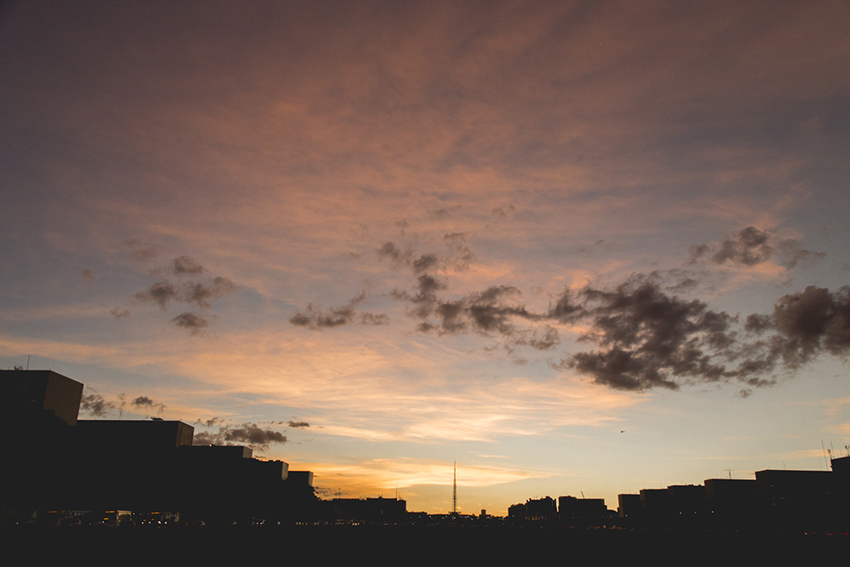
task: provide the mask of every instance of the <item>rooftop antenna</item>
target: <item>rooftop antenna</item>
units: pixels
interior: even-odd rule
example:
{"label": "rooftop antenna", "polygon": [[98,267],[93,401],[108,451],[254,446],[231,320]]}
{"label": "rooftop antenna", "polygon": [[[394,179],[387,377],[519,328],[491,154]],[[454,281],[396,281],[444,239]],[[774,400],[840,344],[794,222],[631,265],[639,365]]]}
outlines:
{"label": "rooftop antenna", "polygon": [[723,469],[723,470],[728,472],[728,477],[731,481],[732,478],[731,473],[734,469]]}
{"label": "rooftop antenna", "polygon": [[453,466],[453,497],[452,514],[457,516],[457,494],[456,471],[456,461],[454,461]]}
{"label": "rooftop antenna", "polygon": [[26,370],[29,370],[30,360],[31,355],[28,355],[27,365]]}

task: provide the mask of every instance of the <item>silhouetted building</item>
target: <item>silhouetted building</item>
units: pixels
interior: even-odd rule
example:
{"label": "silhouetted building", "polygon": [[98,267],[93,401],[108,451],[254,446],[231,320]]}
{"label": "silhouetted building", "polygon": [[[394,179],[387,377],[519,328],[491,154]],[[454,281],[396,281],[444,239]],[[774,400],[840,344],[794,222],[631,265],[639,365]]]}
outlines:
{"label": "silhouetted building", "polygon": [[241,462],[242,459],[249,459],[253,458],[253,450],[249,447],[237,445],[193,445],[190,443],[186,449],[181,450],[185,457],[192,459],[202,465],[208,467],[222,465],[226,465],[235,462]]}
{"label": "silhouetted building", "polygon": [[64,504],[66,496],[72,491],[71,477],[74,464],[73,443],[83,385],[56,372],[39,370],[2,370],[0,374],[0,427],[4,433],[4,452],[8,457],[0,468],[0,507],[10,521],[24,521],[36,511]]}
{"label": "silhouetted building", "polygon": [[332,510],[333,518],[337,521],[358,521],[370,523],[393,523],[403,521],[406,515],[406,500],[379,497],[377,498],[353,499],[340,498],[332,499],[330,503]]}
{"label": "silhouetted building", "polygon": [[704,481],[705,487],[706,505],[711,513],[716,515],[715,522],[732,522],[739,524],[752,522],[758,511],[759,503],[759,497],[757,484],[756,480],[736,479],[708,479]]}
{"label": "silhouetted building", "polygon": [[841,515],[838,485],[836,481],[839,476],[827,471],[770,470],[764,470],[755,472],[760,503],[769,521],[777,525],[787,526],[833,524]]}
{"label": "silhouetted building", "polygon": [[629,518],[638,519],[642,517],[643,513],[643,508],[640,494],[618,494],[618,515],[622,518]]}
{"label": "silhouetted building", "polygon": [[289,467],[288,463],[278,460],[265,460],[251,459],[252,476],[260,482],[278,482],[288,480]]}
{"label": "silhouetted building", "polygon": [[675,516],[692,516],[703,515],[706,511],[706,498],[705,487],[702,485],[671,485],[667,487],[669,499],[668,500],[669,512]]}
{"label": "silhouetted building", "polygon": [[50,370],[0,370],[0,387],[2,391],[0,398],[0,412],[5,420],[12,415],[17,420],[31,421],[55,417],[72,426],[76,425],[82,396],[83,384]]}
{"label": "silhouetted building", "polygon": [[79,420],[77,427],[77,437],[80,444],[89,448],[96,448],[104,454],[129,453],[136,455],[137,459],[149,454],[171,451],[182,446],[192,446],[194,427],[179,421],[153,420]]}
{"label": "silhouetted building", "polygon": [[224,523],[235,521],[244,522],[253,521],[259,517],[264,519],[276,516],[281,503],[284,480],[288,472],[288,464],[282,461],[260,461],[252,457],[253,451],[250,447],[238,446],[196,445],[178,447],[176,468],[184,488],[178,500],[187,519]]}
{"label": "silhouetted building", "polygon": [[508,511],[508,518],[512,520],[525,520],[527,515],[526,504],[520,503],[509,506]]}
{"label": "silhouetted building", "polygon": [[763,470],[755,472],[759,496],[763,503],[772,508],[778,510],[785,508],[796,508],[801,505],[821,507],[823,503],[830,501],[835,493],[834,475],[827,471],[775,470]]}
{"label": "silhouetted building", "polygon": [[640,492],[641,505],[646,511],[651,513],[660,512],[666,513],[669,508],[669,491],[664,487],[663,489],[641,489]]}
{"label": "silhouetted building", "polygon": [[850,475],[850,455],[845,457],[833,458],[831,460],[831,468],[833,472],[841,474],[845,474]]}
{"label": "silhouetted building", "polygon": [[0,504],[7,520],[24,521],[35,512],[61,509],[97,512],[89,516],[102,519],[103,511],[125,510],[153,522],[153,518],[174,517],[173,511],[183,513],[187,518],[215,522],[291,521],[316,517],[317,500],[312,487],[312,472],[299,472],[293,482],[288,482],[288,464],[282,461],[262,461],[252,458],[252,449],[241,446],[192,446],[194,427],[178,421],[152,420],[77,420],[83,385],[53,371],[0,371],[0,418],[5,431],[10,434],[8,452],[16,457],[10,466],[0,467],[2,486]]}
{"label": "silhouetted building", "polygon": [[551,520],[557,518],[557,513],[555,500],[547,496],[539,499],[529,499],[526,503],[526,520]]}
{"label": "silhouetted building", "polygon": [[608,517],[608,510],[604,503],[604,499],[588,498],[578,498],[571,496],[562,496],[558,498],[558,514],[561,519],[602,519]]}
{"label": "silhouetted building", "polygon": [[850,527],[850,456],[835,458],[831,458],[831,466],[835,479],[836,490],[839,496],[839,505],[845,526]]}
{"label": "silhouetted building", "polygon": [[194,429],[191,425],[177,421],[151,420],[78,420],[75,447],[76,452],[75,481],[79,488],[74,499],[74,509],[120,509],[136,511],[174,511],[180,500],[184,487],[178,453],[178,448],[191,446]]}
{"label": "silhouetted building", "polygon": [[670,509],[670,494],[666,487],[662,489],[641,489],[640,492],[641,503],[646,520],[655,522],[665,520],[669,517]]}
{"label": "silhouetted building", "polygon": [[301,485],[311,487],[313,486],[313,473],[310,471],[289,471],[287,479],[288,482],[295,485]]}

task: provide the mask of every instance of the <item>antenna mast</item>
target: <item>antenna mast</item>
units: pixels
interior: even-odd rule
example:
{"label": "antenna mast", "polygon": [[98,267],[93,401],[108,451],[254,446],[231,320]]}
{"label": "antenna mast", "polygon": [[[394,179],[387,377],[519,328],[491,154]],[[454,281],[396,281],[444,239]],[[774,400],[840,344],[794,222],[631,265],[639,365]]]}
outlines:
{"label": "antenna mast", "polygon": [[457,516],[457,494],[456,471],[456,461],[454,461],[453,474],[453,497],[452,514]]}

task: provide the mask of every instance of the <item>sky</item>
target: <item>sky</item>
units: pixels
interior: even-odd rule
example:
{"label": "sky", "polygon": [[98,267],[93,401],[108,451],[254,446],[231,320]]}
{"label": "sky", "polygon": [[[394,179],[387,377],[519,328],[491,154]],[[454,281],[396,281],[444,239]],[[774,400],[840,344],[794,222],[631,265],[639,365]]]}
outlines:
{"label": "sky", "polygon": [[841,456],[850,442],[850,221],[850,3],[845,1],[585,2],[581,1],[173,2],[3,2],[0,16],[0,368],[52,369],[85,384],[82,417],[118,419],[177,418],[193,425],[197,442],[250,444],[260,458],[286,460],[292,470],[312,470],[321,497],[402,497],[411,511],[451,511],[453,462],[457,462],[458,509],[504,515],[509,505],[535,497],[568,495],[602,498],[615,509],[617,494],[720,478],[754,478],[754,471],[772,468],[826,470],[828,449]]}

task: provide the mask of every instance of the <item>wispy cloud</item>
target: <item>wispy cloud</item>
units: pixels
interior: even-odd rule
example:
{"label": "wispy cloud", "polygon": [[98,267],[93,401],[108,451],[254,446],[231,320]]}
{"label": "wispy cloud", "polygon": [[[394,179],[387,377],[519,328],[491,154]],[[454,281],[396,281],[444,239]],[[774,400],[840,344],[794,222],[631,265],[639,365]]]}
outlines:
{"label": "wispy cloud", "polygon": [[350,300],[347,304],[340,307],[331,307],[326,310],[317,305],[309,304],[304,312],[298,312],[288,321],[293,325],[305,327],[315,330],[319,330],[347,325],[357,322],[363,325],[380,325],[387,324],[389,320],[387,314],[378,314],[367,312],[357,312],[355,307],[366,299],[367,293],[363,291]]}

